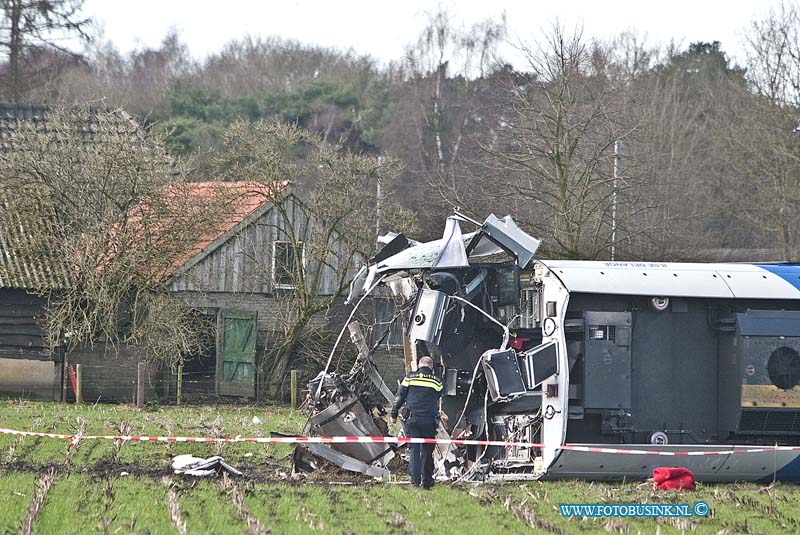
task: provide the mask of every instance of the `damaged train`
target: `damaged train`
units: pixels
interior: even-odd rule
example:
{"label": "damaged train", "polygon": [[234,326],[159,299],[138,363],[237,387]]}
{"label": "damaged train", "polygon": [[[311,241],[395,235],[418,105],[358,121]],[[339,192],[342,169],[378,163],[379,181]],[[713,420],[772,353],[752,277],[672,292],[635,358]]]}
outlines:
{"label": "damaged train", "polygon": [[[542,447],[437,447],[439,477],[478,480],[577,478],[600,480],[646,479],[665,459],[657,455],[588,452],[561,448],[566,444],[654,451],[688,451],[733,450],[761,445],[800,445],[800,264],[718,264],[541,260],[534,257],[540,242],[521,230],[510,217],[489,216],[482,224],[457,212],[448,219],[442,240],[419,244],[401,235],[387,237],[381,250],[353,279],[349,300],[356,308],[372,292],[380,288],[398,297],[398,318],[403,318],[411,354],[418,344],[425,344],[444,383],[443,413],[438,436],[524,442]],[[310,384],[314,412],[305,431],[317,435],[386,435],[385,408],[394,395],[377,372],[369,347],[357,321],[349,321],[347,326],[360,354],[352,371],[341,376],[326,369]],[[756,453],[680,457],[681,465],[692,470],[699,481],[800,481],[800,451],[775,450]],[[398,452],[387,444],[303,445],[296,455],[298,465],[312,466],[319,456],[344,468],[379,477],[387,475]],[[477,231],[462,235],[461,225],[476,225]]]}

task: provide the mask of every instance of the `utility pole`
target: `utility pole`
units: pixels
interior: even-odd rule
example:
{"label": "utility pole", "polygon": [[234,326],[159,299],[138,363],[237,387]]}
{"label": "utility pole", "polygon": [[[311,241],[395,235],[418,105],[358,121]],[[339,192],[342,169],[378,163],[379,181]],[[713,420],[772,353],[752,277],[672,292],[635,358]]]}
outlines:
{"label": "utility pole", "polygon": [[[381,207],[382,200],[381,177],[379,170],[376,181],[376,240],[381,234],[381,229],[382,205]],[[378,161],[379,165],[383,165],[383,156],[379,156]]]}
{"label": "utility pole", "polygon": [[613,169],[612,192],[612,213],[611,260],[614,261],[616,253],[617,229],[617,208],[618,182],[621,169],[621,145],[620,141],[615,141],[614,146],[614,160]]}

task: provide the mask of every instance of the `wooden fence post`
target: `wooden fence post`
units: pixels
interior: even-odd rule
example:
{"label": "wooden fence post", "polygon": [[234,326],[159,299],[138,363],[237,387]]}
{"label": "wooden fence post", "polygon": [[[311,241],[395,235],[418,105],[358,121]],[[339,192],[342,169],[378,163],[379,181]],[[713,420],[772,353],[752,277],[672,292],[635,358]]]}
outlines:
{"label": "wooden fence post", "polygon": [[63,360],[62,381],[62,402],[66,403],[68,400],[68,384],[69,380],[68,371],[68,357],[65,351]]}
{"label": "wooden fence post", "polygon": [[137,390],[136,403],[137,407],[144,407],[145,387],[145,366],[146,366],[144,362],[139,362],[137,369]]}
{"label": "wooden fence post", "polygon": [[183,365],[182,363],[177,366],[177,385],[176,402],[176,406],[181,406],[182,391],[183,369]]}
{"label": "wooden fence post", "polygon": [[82,388],[82,365],[78,363],[75,367],[76,373],[76,403],[83,403]]}
{"label": "wooden fence post", "polygon": [[297,370],[291,368],[290,375],[290,404],[292,409],[297,409]]}

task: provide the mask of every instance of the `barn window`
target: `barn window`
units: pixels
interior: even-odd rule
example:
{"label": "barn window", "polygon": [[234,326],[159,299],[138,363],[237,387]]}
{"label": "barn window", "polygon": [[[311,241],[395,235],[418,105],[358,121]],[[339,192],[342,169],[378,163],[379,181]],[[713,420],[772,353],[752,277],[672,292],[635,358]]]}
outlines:
{"label": "barn window", "polygon": [[296,276],[299,261],[301,269],[305,269],[304,246],[303,242],[273,241],[273,247],[272,270],[272,278],[275,288],[280,289],[294,289],[296,286]]}

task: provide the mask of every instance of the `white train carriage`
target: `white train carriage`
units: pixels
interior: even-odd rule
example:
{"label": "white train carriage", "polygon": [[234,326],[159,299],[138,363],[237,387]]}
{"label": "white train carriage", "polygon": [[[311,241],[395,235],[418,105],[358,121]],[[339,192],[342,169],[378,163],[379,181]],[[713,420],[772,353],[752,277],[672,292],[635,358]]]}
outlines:
{"label": "white train carriage", "polygon": [[[379,284],[410,300],[408,336],[417,344],[424,343],[436,359],[445,384],[444,409],[448,416],[446,432],[452,435],[528,442],[536,446],[465,451],[463,457],[448,455],[443,461],[444,470],[484,478],[572,478],[613,479],[650,477],[653,467],[676,463],[692,469],[699,481],[772,480],[800,481],[800,452],[774,448],[758,453],[703,455],[699,452],[781,445],[800,446],[800,266],[787,264],[718,264],[533,260],[538,241],[521,231],[510,218],[488,217],[476,233],[461,236],[459,215],[449,219],[443,240],[419,244],[397,235],[362,271],[352,285],[351,299]],[[580,451],[598,447],[639,451],[634,455]],[[641,452],[697,452],[679,459]]]}
{"label": "white train carriage", "polygon": [[623,448],[681,451],[726,450],[761,445],[800,445],[800,266],[787,264],[685,264],[677,263],[544,261],[539,262],[540,322],[553,318],[554,328],[544,330],[543,341],[553,341],[558,348],[558,373],[543,383],[542,474],[548,477],[584,477],[602,479],[649,477],[654,466],[674,463],[691,468],[700,481],[761,480],[800,480],[798,451],[672,457],[590,453],[560,449],[561,444],[606,445]]}

